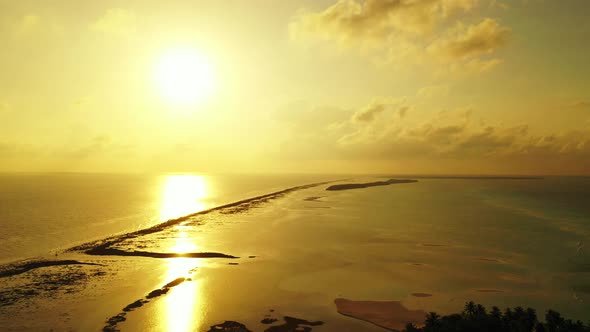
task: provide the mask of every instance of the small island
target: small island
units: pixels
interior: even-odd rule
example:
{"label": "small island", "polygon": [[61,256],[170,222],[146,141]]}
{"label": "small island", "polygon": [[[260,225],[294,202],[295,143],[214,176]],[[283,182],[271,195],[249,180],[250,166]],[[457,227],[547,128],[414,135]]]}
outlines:
{"label": "small island", "polygon": [[365,183],[352,183],[332,185],[326,188],[327,191],[336,191],[343,190],[358,189],[376,186],[384,186],[393,184],[410,183],[418,182],[417,180],[409,179],[389,179],[391,180]]}

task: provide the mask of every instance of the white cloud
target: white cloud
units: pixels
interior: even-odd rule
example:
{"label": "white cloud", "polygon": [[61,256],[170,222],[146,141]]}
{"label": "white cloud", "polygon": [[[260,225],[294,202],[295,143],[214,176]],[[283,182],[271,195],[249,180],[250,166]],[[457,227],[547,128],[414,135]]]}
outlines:
{"label": "white cloud", "polygon": [[494,19],[486,18],[478,24],[469,26],[459,23],[453,28],[448,30],[445,35],[439,38],[428,47],[428,51],[434,55],[449,59],[465,59],[490,54],[507,43],[511,34],[510,29],[503,27]]}
{"label": "white cloud", "polygon": [[90,29],[94,31],[119,35],[133,35],[136,31],[136,15],[132,11],[120,8],[114,8],[106,11],[106,13],[90,25]]}
{"label": "white cloud", "polygon": [[[424,110],[405,102],[395,105],[380,102],[377,98],[355,112],[333,112],[341,117],[305,133],[299,132],[291,132],[282,145],[282,154],[294,159],[312,160],[317,159],[364,161],[371,160],[392,161],[401,160],[427,163],[440,162],[451,160],[467,164],[493,160],[503,169],[534,169],[551,171],[548,162],[562,170],[574,169],[578,172],[590,172],[590,131],[583,129],[559,133],[534,134],[527,124],[508,126],[475,117],[476,112],[470,107],[436,113],[424,120]],[[419,108],[404,117],[400,115],[408,108]]]}
{"label": "white cloud", "polygon": [[[356,49],[376,62],[394,66],[421,65],[429,64],[440,67],[441,64],[454,66],[452,70],[446,72],[457,72],[463,69],[466,73],[475,74],[485,73],[503,62],[500,58],[482,58],[489,57],[508,42],[512,31],[493,18],[484,18],[478,24],[466,25],[456,20],[466,15],[474,13],[478,4],[477,0],[425,0],[421,1],[399,0],[339,0],[331,6],[321,11],[304,11],[292,19],[290,26],[291,36],[296,40],[313,40],[334,41],[339,45],[351,49]],[[445,28],[455,21],[451,28]]]}
{"label": "white cloud", "polygon": [[416,92],[416,97],[422,99],[430,99],[440,97],[447,97],[450,91],[450,87],[447,85],[431,85],[422,88],[418,90],[417,94]]}

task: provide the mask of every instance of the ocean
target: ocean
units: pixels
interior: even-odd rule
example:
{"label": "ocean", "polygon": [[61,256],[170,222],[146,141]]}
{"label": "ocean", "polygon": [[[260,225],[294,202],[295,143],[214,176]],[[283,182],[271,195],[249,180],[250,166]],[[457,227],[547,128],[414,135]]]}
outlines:
{"label": "ocean", "polygon": [[301,184],[330,178],[324,175],[215,175],[181,174],[143,175],[111,174],[41,173],[0,174],[0,263],[48,254],[84,242],[152,226],[161,222],[193,213],[216,206]]}
{"label": "ocean", "polygon": [[[108,247],[117,250],[106,256],[93,256],[83,251],[100,245],[94,244],[71,253],[59,254],[59,259],[70,258],[99,265],[41,268],[14,276],[10,284],[0,288],[6,299],[0,307],[0,323],[16,331],[54,327],[65,330],[94,330],[116,328],[133,331],[204,331],[221,322],[237,320],[256,332],[266,329],[261,318],[288,316],[326,322],[321,331],[380,331],[377,326],[339,314],[335,305],[338,301],[399,301],[404,308],[447,314],[460,311],[467,300],[501,308],[521,306],[537,308],[540,318],[547,309],[557,310],[570,319],[590,320],[590,177],[548,177],[541,179],[438,178],[391,175],[395,178],[413,178],[419,182],[339,191],[326,191],[327,184],[302,188],[183,219],[164,227],[114,240]],[[92,239],[137,230],[174,218],[222,204],[309,183],[343,178],[343,176],[167,175],[157,176],[42,174],[34,175],[5,175],[0,179],[1,255],[6,261],[40,255]],[[215,258],[156,258],[158,253],[189,253],[193,252],[217,253]],[[145,296],[178,279],[186,280],[158,301]],[[335,183],[359,183],[386,179],[391,177],[349,176]],[[120,310],[135,303],[146,304],[132,311]],[[108,320],[119,312],[126,317],[124,321]],[[34,301],[37,309],[31,311],[27,301]]]}

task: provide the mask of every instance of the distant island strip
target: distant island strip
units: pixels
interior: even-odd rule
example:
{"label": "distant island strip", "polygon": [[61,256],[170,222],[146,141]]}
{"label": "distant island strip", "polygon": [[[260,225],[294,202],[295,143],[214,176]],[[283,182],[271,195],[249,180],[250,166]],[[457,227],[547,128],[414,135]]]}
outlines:
{"label": "distant island strip", "polygon": [[[413,178],[424,179],[445,179],[458,180],[456,179],[463,180],[543,180],[545,177],[537,176],[505,176],[497,175],[499,176],[489,175],[403,175],[408,176]],[[389,177],[388,175],[383,177]]]}
{"label": "distant island strip", "polygon": [[377,186],[384,186],[393,184],[410,183],[418,182],[417,180],[409,179],[389,179],[391,180],[365,183],[354,183],[340,184],[332,185],[326,188],[327,191],[336,191],[343,190],[358,189]]}

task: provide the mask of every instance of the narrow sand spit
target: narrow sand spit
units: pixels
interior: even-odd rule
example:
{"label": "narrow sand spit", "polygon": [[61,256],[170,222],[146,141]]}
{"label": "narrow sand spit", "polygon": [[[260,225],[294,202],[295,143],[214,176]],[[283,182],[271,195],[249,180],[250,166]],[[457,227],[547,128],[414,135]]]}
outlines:
{"label": "narrow sand spit", "polygon": [[326,188],[327,191],[337,191],[342,190],[359,189],[377,186],[385,186],[393,184],[413,183],[418,182],[417,180],[405,179],[389,179],[391,180],[365,183],[354,183],[340,184],[332,185]]}
{"label": "narrow sand spit", "polygon": [[83,262],[75,260],[43,260],[39,261],[30,261],[18,262],[15,264],[11,264],[7,265],[4,269],[0,270],[0,277],[8,277],[18,275],[34,269],[46,267],[56,266],[75,265],[91,265],[102,266],[102,264]]}

